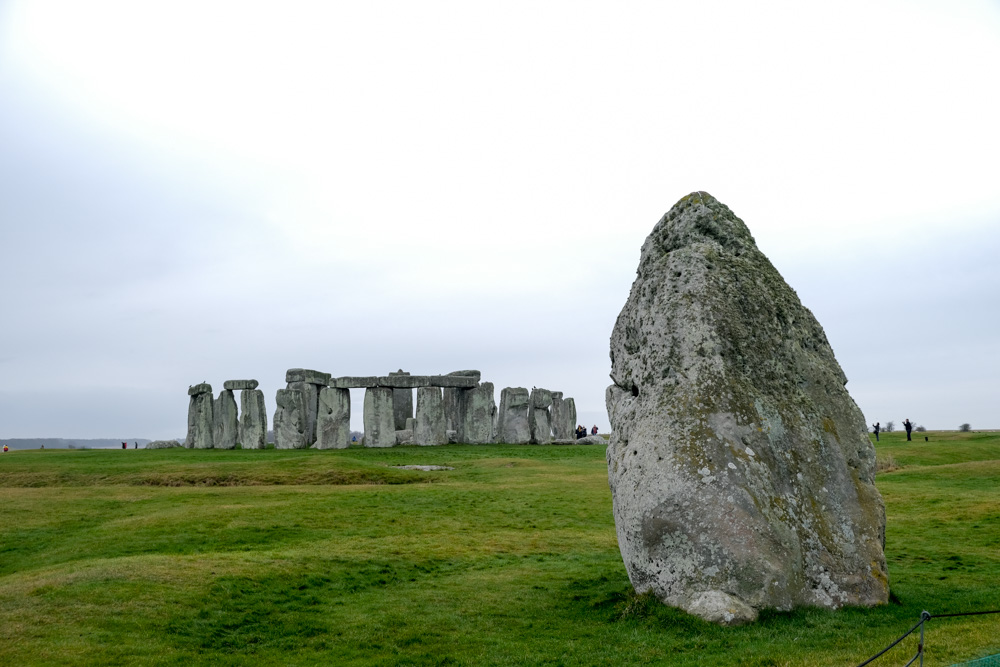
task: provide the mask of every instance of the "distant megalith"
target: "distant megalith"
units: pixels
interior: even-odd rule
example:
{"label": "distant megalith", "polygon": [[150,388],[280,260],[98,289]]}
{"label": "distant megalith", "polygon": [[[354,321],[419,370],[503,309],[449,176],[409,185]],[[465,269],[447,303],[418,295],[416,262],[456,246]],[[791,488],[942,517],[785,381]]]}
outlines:
{"label": "distant megalith", "polygon": [[796,606],[876,605],[888,600],[888,575],[884,553],[885,506],[874,485],[875,457],[862,414],[845,389],[846,380],[820,325],[757,247],[744,222],[706,192],[685,196],[659,221],[643,245],[636,279],[611,337],[612,381],[606,396],[612,430],[607,456],[618,542],[631,582],[638,592],[653,591],[661,601],[716,623],[735,624],[754,620],[761,608],[791,609]]}
{"label": "distant megalith", "polygon": [[530,440],[530,432],[528,418],[530,395],[526,388],[518,387],[508,387],[501,391],[500,406],[498,410],[496,439],[497,443],[514,444],[528,444]]}
{"label": "distant megalith", "polygon": [[[413,388],[393,388],[393,402],[394,424],[396,430],[405,430],[406,419],[414,417],[413,402]],[[400,369],[398,371],[388,373],[388,376],[408,376],[411,374]]]}
{"label": "distant megalith", "polygon": [[297,389],[286,389],[277,389],[276,396],[276,409],[273,421],[275,444],[276,449],[301,449],[308,448],[310,444],[307,440],[308,432],[307,420],[308,410],[305,393]]}
{"label": "distant megalith", "polygon": [[238,417],[238,412],[234,394],[232,390],[224,389],[215,401],[213,408],[214,429],[213,442],[213,447],[217,449],[234,449],[237,443]]}
{"label": "distant megalith", "polygon": [[331,387],[325,387],[319,390],[318,400],[317,439],[314,447],[318,449],[332,449],[347,448],[350,443],[350,421],[351,413],[350,390]]}
{"label": "distant megalith", "polygon": [[243,449],[266,449],[267,417],[263,391],[255,388],[258,384],[253,380],[253,388],[244,388],[241,392],[241,406],[238,431],[240,444]]}
{"label": "distant megalith", "polygon": [[213,449],[214,431],[215,424],[214,419],[212,388],[209,383],[201,383],[189,387],[188,431],[184,445],[186,448]]}
{"label": "distant megalith", "polygon": [[494,423],[497,409],[494,397],[494,384],[489,382],[482,382],[478,387],[467,389],[459,389],[459,418],[455,429],[457,441],[466,444],[488,444],[493,442],[494,434]]}
{"label": "distant megalith", "polygon": [[178,448],[183,447],[183,444],[176,440],[158,440],[147,443],[144,447],[144,449],[155,449]]}
{"label": "distant megalith", "polygon": [[530,440],[531,444],[549,444],[552,440],[551,420],[549,410],[552,404],[552,394],[548,389],[533,388],[530,395],[528,411],[528,416]]}
{"label": "distant megalith", "polygon": [[416,390],[417,394],[415,425],[411,437],[412,443],[418,445],[440,445],[448,443],[448,438],[443,401],[442,390],[437,387],[421,387]]}
{"label": "distant megalith", "polygon": [[396,443],[392,389],[383,387],[368,387],[365,394],[363,410],[364,436],[364,447],[393,447]]}

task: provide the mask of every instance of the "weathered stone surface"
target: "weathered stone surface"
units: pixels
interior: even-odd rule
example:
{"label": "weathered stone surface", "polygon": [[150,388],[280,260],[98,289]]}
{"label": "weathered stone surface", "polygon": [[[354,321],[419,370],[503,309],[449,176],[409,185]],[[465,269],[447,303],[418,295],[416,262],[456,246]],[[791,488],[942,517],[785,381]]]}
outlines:
{"label": "weathered stone surface", "polygon": [[450,372],[446,375],[452,376],[456,376],[469,377],[474,378],[478,382],[481,378],[481,372],[478,370],[459,370]]}
{"label": "weathered stone surface", "polygon": [[286,383],[290,384],[294,383],[303,382],[311,384],[324,386],[328,384],[331,378],[331,374],[308,369],[295,368],[286,370]]}
{"label": "weathered stone surface", "polygon": [[294,389],[279,389],[276,393],[276,410],[273,421],[275,440],[275,448],[280,449],[305,449],[310,445],[306,440],[306,412],[305,397],[301,391]]}
{"label": "weathered stone surface", "polygon": [[256,389],[259,385],[258,381],[254,379],[250,379],[248,380],[229,380],[224,382],[224,389],[233,391],[240,390],[251,390]]}
{"label": "weathered stone surface", "polygon": [[477,386],[479,381],[477,377],[467,376],[439,375],[422,376],[408,375],[406,376],[387,376],[378,378],[378,386],[398,388],[443,387],[470,388]]}
{"label": "weathered stone surface", "polygon": [[213,390],[209,383],[200,383],[195,385],[189,386],[188,392],[189,396],[193,396],[203,394],[211,394]]}
{"label": "weathered stone surface", "polygon": [[183,444],[175,440],[158,440],[147,443],[144,448],[147,449],[157,449],[168,448],[183,447]]}
{"label": "weathered stone surface", "polygon": [[493,441],[493,428],[496,410],[496,405],[494,397],[494,385],[489,382],[484,382],[478,387],[470,389],[460,390],[459,398],[458,423],[455,429],[458,442],[469,444],[487,444]]}
{"label": "weathered stone surface", "polygon": [[[398,388],[393,390],[393,403],[394,419],[396,430],[401,430],[405,429],[406,419],[414,417],[413,404],[413,391],[409,388]],[[396,372],[389,372],[388,377],[403,376],[409,376],[409,373],[400,369]]]}
{"label": "weathered stone surface", "polygon": [[538,388],[533,388],[530,396],[528,412],[529,436],[531,444],[548,444],[552,439],[551,421],[548,407],[552,405],[552,396],[549,390]]}
{"label": "weathered stone surface", "polygon": [[320,449],[347,448],[350,444],[351,435],[350,428],[351,403],[349,390],[330,387],[322,387],[318,395],[317,437],[314,447]]}
{"label": "weathered stone surface", "polygon": [[447,430],[456,430],[459,422],[461,418],[460,393],[463,389],[447,387],[442,389],[446,426]]}
{"label": "weathered stone surface", "polygon": [[391,447],[395,445],[395,432],[393,415],[392,392],[391,388],[377,387],[366,388],[363,413],[365,434],[363,443],[367,447]]}
{"label": "weathered stone surface", "polygon": [[266,449],[267,417],[263,391],[256,389],[244,389],[241,393],[241,405],[239,421],[239,441],[243,449]]}
{"label": "weathered stone surface", "polygon": [[552,392],[549,390],[536,387],[532,389],[530,396],[530,403],[532,407],[540,409],[547,409],[551,407],[552,401]]}
{"label": "weathered stone surface", "polygon": [[214,430],[213,435],[213,447],[217,449],[234,449],[237,441],[238,413],[234,395],[231,390],[222,390],[213,407]]}
{"label": "weathered stone surface", "polygon": [[575,414],[571,417],[569,411],[567,402],[563,397],[563,392],[552,392],[552,405],[550,411],[550,415],[553,437],[556,440],[566,440],[574,438],[574,433],[576,425]]}
{"label": "weathered stone surface", "polygon": [[414,430],[416,421],[415,422],[415,418],[409,418],[408,420],[407,418],[404,428],[404,430],[410,430],[410,431]]}
{"label": "weathered stone surface", "polygon": [[577,412],[575,404],[575,399],[571,397],[564,398],[564,405],[566,412],[566,419],[571,430],[571,437],[575,437],[575,431],[577,423]]}
{"label": "weathered stone surface", "polygon": [[604,445],[608,443],[608,440],[603,437],[599,435],[588,435],[570,442],[573,444],[589,445],[591,444]]}
{"label": "weathered stone surface", "polygon": [[207,449],[213,447],[214,431],[214,419],[213,406],[214,402],[209,384],[200,386],[209,386],[209,392],[200,392],[190,395],[189,401],[188,424],[188,431],[184,447],[191,448]]}
{"label": "weathered stone surface", "polygon": [[530,440],[530,431],[528,421],[528,412],[530,395],[527,389],[519,387],[515,388],[508,387],[501,390],[501,399],[498,414],[496,441],[500,443],[513,444],[527,444]]}
{"label": "weathered stone surface", "polygon": [[399,445],[413,444],[413,430],[409,429],[401,429],[395,431],[395,436],[396,444]]}
{"label": "weathered stone surface", "polygon": [[478,377],[470,376],[444,375],[418,376],[410,375],[400,376],[395,374],[388,376],[376,376],[354,377],[348,376],[337,378],[331,378],[328,385],[339,388],[366,388],[377,387],[409,389],[429,386],[434,387],[440,387],[471,388],[477,386],[479,381]]}
{"label": "weathered stone surface", "polygon": [[354,376],[343,376],[345,377],[331,378],[328,385],[335,388],[347,389],[352,388],[370,388],[379,386],[379,378],[376,376],[366,376],[362,377]]}
{"label": "weathered stone surface", "polygon": [[449,444],[455,444],[458,442],[457,435],[457,431],[453,430],[447,430],[446,433],[447,440]]}
{"label": "weathered stone surface", "polygon": [[448,440],[441,389],[436,387],[422,387],[417,389],[416,420],[413,436],[413,443],[419,445],[439,445],[446,444]]}
{"label": "weathered stone surface", "polygon": [[298,381],[289,383],[286,386],[287,389],[300,391],[303,395],[303,405],[305,409],[304,417],[305,421],[304,428],[304,436],[307,448],[316,442],[316,425],[319,406],[319,391],[322,386],[311,382]]}
{"label": "weathered stone surface", "polygon": [[638,592],[652,591],[664,602],[715,622],[734,625],[754,619],[761,608],[789,609],[798,606],[874,605],[887,601],[888,575],[883,549],[885,518],[883,501],[874,485],[875,457],[862,414],[845,389],[846,379],[819,324],[757,247],[745,225],[726,206],[701,191],[685,197],[661,219],[643,245],[638,274],[611,337],[612,380],[606,396],[612,431],[607,456],[618,542],[631,581]]}

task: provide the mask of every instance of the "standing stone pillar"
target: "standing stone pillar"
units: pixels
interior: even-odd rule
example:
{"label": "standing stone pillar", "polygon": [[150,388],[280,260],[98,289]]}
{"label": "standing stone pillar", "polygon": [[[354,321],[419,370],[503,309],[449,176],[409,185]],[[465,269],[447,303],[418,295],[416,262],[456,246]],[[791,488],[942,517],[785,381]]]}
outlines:
{"label": "standing stone pillar", "polygon": [[496,406],[494,396],[494,385],[489,382],[482,382],[479,387],[468,389],[459,389],[459,423],[456,429],[458,442],[470,444],[487,444],[493,442],[493,428],[496,412]]}
{"label": "standing stone pillar", "polygon": [[276,395],[276,402],[277,406],[274,419],[275,445],[277,449],[301,449],[306,448],[310,445],[306,440],[306,420],[307,410],[303,392],[295,389],[278,389]]}
{"label": "standing stone pillar", "polygon": [[[406,420],[414,417],[413,406],[413,390],[409,388],[393,388],[393,406],[394,424],[395,430],[405,430],[406,426]],[[400,369],[396,372],[390,372],[387,376],[408,376],[411,374]]]}
{"label": "standing stone pillar", "polygon": [[[445,387],[443,390],[443,404],[446,422],[446,430],[460,431],[461,415],[461,393],[463,389],[451,387]],[[477,370],[461,370],[448,373],[448,376],[475,377],[477,382],[481,377],[481,372]]]}
{"label": "standing stone pillar", "polygon": [[575,438],[575,430],[577,425],[577,411],[575,405],[575,398],[569,397],[564,399],[564,404],[566,412],[566,419],[569,427],[573,434],[569,437]]}
{"label": "standing stone pillar", "polygon": [[303,402],[305,409],[305,437],[308,447],[316,441],[316,422],[318,411],[318,395],[321,388],[328,385],[330,378],[330,374],[308,369],[295,368],[287,370],[286,375],[287,389],[300,390],[303,394]]}
{"label": "standing stone pillar", "polygon": [[233,390],[224,389],[220,394],[213,407],[213,419],[214,423],[213,446],[218,449],[235,449],[237,439],[238,413]]}
{"label": "standing stone pillar", "polygon": [[551,392],[552,398],[552,405],[550,409],[550,415],[553,437],[554,440],[561,440],[572,439],[574,436],[567,420],[567,413],[565,403],[563,397],[563,392]]}
{"label": "standing stone pillar", "polygon": [[552,396],[549,390],[537,388],[533,388],[530,398],[530,407],[528,413],[530,440],[531,444],[549,444],[552,440],[551,424],[549,408],[552,404]]}
{"label": "standing stone pillar", "polygon": [[448,439],[442,394],[441,389],[437,387],[418,387],[417,392],[417,399],[415,425],[412,439],[414,444],[421,445],[440,445],[448,443]]}
{"label": "standing stone pillar", "polygon": [[508,387],[502,390],[498,419],[496,441],[500,443],[515,444],[527,444],[530,439],[528,420],[529,393],[527,389],[519,387],[513,388]]}
{"label": "standing stone pillar", "polygon": [[263,392],[255,388],[250,389],[243,389],[241,393],[241,410],[239,424],[239,441],[243,449],[266,449],[267,419]]}
{"label": "standing stone pillar", "polygon": [[395,445],[395,424],[393,414],[392,389],[384,387],[370,387],[366,389],[364,404],[364,446],[369,447],[391,447]]}
{"label": "standing stone pillar", "polygon": [[348,448],[350,441],[350,390],[330,387],[325,387],[320,390],[318,395],[319,405],[317,419],[317,437],[315,449]]}
{"label": "standing stone pillar", "polygon": [[214,422],[212,389],[210,384],[202,383],[189,387],[189,392],[188,432],[185,443],[185,447],[190,448],[208,449],[213,447],[213,440]]}

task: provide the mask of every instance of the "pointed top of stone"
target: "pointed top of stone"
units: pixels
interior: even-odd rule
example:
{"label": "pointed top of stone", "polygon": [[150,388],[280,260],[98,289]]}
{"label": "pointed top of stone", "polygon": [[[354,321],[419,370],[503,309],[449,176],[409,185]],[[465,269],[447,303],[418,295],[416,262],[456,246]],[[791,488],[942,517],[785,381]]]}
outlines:
{"label": "pointed top of stone", "polygon": [[699,243],[715,244],[737,255],[757,246],[745,223],[724,204],[705,191],[698,191],[681,198],[658,222],[643,247],[644,256],[654,247],[662,254]]}

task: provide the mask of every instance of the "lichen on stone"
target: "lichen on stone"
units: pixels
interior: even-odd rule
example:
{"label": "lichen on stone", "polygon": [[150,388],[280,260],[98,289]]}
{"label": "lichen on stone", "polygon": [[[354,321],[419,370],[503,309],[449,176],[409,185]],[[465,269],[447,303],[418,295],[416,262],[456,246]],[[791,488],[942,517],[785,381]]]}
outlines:
{"label": "lichen on stone", "polygon": [[[608,449],[609,475],[620,547],[630,577],[640,593],[651,589],[662,601],[726,623],[749,621],[761,607],[788,609],[798,605],[878,604],[887,600],[888,578],[884,555],[884,505],[873,483],[875,459],[860,412],[844,387],[846,380],[820,325],[756,245],[747,227],[729,208],[706,193],[697,191],[681,199],[656,225],[643,246],[635,283],[615,326],[611,342],[612,380],[606,396],[613,430]],[[696,601],[731,599],[740,601],[739,612],[724,622]],[[663,508],[690,508],[676,511],[666,521]]]}

